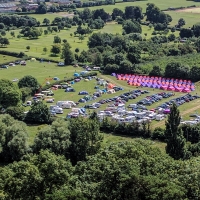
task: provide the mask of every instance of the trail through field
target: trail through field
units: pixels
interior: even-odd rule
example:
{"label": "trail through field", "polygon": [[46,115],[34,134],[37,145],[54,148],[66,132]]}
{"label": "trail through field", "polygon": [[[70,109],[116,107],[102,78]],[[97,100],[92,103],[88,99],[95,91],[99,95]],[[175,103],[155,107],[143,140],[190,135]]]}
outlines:
{"label": "trail through field", "polygon": [[[183,112],[181,112],[181,116],[184,116],[198,109],[199,107],[200,109],[200,105],[195,107],[194,107]],[[156,127],[160,127],[165,124],[165,121],[161,121],[152,126],[153,129],[158,128]]]}
{"label": "trail through field", "polygon": [[114,80],[104,75],[100,75],[100,77],[112,83],[116,84],[116,85],[126,89],[130,90],[130,87],[122,85]]}

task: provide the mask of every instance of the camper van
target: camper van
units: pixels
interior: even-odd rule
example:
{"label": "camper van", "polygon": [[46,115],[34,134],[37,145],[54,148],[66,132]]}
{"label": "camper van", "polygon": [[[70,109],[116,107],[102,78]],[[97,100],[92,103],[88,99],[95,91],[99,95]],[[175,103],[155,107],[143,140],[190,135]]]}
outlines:
{"label": "camper van", "polygon": [[72,105],[69,103],[64,103],[59,106],[59,107],[64,109],[68,109],[72,108]]}

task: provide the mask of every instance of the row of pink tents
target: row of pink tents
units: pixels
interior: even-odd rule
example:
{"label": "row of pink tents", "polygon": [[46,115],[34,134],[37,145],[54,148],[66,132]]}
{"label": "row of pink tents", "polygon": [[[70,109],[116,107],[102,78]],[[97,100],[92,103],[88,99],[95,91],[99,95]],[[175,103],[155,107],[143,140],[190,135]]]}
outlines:
{"label": "row of pink tents", "polygon": [[190,92],[195,90],[195,85],[189,80],[175,79],[171,78],[173,79],[158,77],[154,77],[137,75],[119,74],[112,73],[112,76],[115,76],[118,80],[122,80],[127,81],[127,82],[129,85],[138,86],[147,87],[165,90],[180,92]]}

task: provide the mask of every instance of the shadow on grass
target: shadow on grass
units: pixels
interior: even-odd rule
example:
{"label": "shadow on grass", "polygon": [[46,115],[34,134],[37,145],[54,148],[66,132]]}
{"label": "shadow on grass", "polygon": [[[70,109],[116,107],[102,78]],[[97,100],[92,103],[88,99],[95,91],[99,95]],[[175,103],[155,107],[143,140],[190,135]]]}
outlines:
{"label": "shadow on grass", "polygon": [[51,54],[48,56],[53,57],[59,57],[59,55],[55,54]]}

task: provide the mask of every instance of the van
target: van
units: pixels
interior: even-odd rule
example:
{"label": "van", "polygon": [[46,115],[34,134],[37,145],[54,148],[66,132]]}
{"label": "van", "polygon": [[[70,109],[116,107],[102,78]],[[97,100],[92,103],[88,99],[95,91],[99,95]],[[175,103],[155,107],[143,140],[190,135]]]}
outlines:
{"label": "van", "polygon": [[94,72],[95,71],[99,71],[100,69],[100,67],[93,67]]}
{"label": "van", "polygon": [[26,104],[26,106],[31,106],[32,105],[32,101],[27,101]]}
{"label": "van", "polygon": [[53,111],[57,114],[63,114],[63,109],[59,107],[55,107],[51,110]]}
{"label": "van", "polygon": [[56,65],[60,66],[64,66],[65,65],[64,62],[60,62]]}
{"label": "van", "polygon": [[59,107],[64,109],[68,109],[72,108],[72,105],[69,103],[64,103],[59,106]]}

